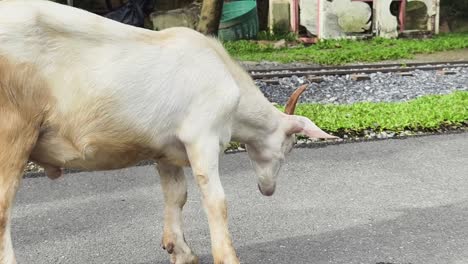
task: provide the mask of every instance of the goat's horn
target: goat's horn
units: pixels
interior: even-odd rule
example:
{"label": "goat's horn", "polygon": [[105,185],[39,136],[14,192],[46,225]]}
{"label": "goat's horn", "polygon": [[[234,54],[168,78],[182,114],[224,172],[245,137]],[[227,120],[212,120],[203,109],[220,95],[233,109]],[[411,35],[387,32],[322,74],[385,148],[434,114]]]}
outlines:
{"label": "goat's horn", "polygon": [[297,102],[301,94],[307,89],[308,85],[309,84],[304,84],[295,90],[290,97],[286,105],[285,109],[285,113],[290,115],[294,114]]}

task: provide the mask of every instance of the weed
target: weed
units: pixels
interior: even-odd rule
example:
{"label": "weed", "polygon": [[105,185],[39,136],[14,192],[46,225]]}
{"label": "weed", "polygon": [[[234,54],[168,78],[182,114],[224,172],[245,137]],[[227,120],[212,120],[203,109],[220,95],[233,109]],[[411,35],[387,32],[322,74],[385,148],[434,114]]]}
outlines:
{"label": "weed", "polygon": [[423,53],[431,53],[439,51],[468,48],[468,34],[453,34],[440,34],[431,39],[396,39],[374,38],[370,40],[323,40],[314,45],[307,47],[300,45],[294,49],[288,48],[284,48],[274,49],[272,45],[258,44],[244,40],[229,42],[225,42],[224,45],[229,53],[239,60],[258,61],[264,60],[281,62],[285,63],[292,62],[312,62],[327,65],[337,65],[356,62],[371,62],[396,59],[412,58],[414,54]]}
{"label": "weed", "polygon": [[[391,131],[398,132],[406,130],[419,131],[435,131],[441,128],[452,127],[459,127],[468,124],[468,92],[464,91],[458,91],[445,95],[430,95],[424,96],[405,102],[381,103],[363,102],[347,105],[319,104],[298,104],[296,114],[308,117],[324,130],[331,132],[360,132],[369,129],[376,131]],[[283,105],[278,107],[283,110]]]}
{"label": "weed", "polygon": [[259,33],[258,31],[257,38],[259,40],[279,40],[284,39],[287,41],[293,41],[297,39],[297,35],[296,34],[291,32],[286,34],[274,34],[268,31],[260,31]]}

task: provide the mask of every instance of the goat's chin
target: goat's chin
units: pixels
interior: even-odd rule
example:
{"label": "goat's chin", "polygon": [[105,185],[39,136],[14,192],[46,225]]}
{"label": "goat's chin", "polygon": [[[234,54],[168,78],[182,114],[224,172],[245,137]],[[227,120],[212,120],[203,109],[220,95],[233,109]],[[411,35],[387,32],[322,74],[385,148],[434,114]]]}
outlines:
{"label": "goat's chin", "polygon": [[258,188],[261,194],[265,196],[272,196],[274,193],[276,188],[276,184],[271,185],[273,186],[263,187],[259,184],[258,183]]}

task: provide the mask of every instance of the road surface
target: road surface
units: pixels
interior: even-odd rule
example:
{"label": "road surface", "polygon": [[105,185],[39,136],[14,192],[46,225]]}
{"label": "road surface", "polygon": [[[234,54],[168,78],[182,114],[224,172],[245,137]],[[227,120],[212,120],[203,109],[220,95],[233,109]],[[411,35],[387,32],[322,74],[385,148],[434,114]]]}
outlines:
{"label": "road surface", "polygon": [[[223,184],[228,198],[230,229],[242,263],[320,264],[325,263],[351,264],[355,263],[434,264],[468,264],[468,133],[456,134],[336,145],[311,149],[295,149],[282,170],[275,195],[271,197],[262,197],[258,191],[253,173],[245,153],[224,155],[221,162]],[[158,178],[152,165],[116,171],[69,174],[55,182],[45,177],[24,179],[17,197],[12,226],[13,240],[19,264],[64,263],[82,264],[91,263],[115,263],[130,264],[169,263],[167,253],[160,248],[163,203]],[[189,198],[184,211],[187,242],[201,258],[201,263],[212,263],[208,227],[197,190],[188,169],[189,181]]]}

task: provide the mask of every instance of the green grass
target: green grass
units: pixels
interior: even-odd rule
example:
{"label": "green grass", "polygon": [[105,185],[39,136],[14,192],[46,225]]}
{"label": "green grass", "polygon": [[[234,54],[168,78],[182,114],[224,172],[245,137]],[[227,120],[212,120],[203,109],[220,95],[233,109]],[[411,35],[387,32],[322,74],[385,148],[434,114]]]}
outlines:
{"label": "green grass", "polygon": [[412,58],[414,54],[423,53],[431,53],[439,51],[468,48],[468,33],[460,33],[458,34],[444,34],[438,35],[430,39],[392,39],[376,38],[369,40],[324,40],[314,45],[307,47],[301,45],[294,48],[288,48],[274,49],[272,45],[259,44],[245,40],[224,43],[225,47],[230,54],[237,59],[249,61],[259,61],[264,60],[281,62],[285,63],[290,62],[312,62],[321,64],[334,65],[356,62],[372,62],[385,60],[404,59]]}
{"label": "green grass", "polygon": [[292,41],[296,40],[297,36],[296,34],[291,32],[292,33],[279,34],[275,34],[271,33],[268,31],[260,31],[259,33],[258,31],[257,38],[259,40],[279,40],[284,39],[287,41]]}
{"label": "green grass", "polygon": [[[445,95],[432,95],[420,97],[406,102],[386,103],[378,103],[364,102],[347,105],[299,104],[296,109],[296,114],[308,117],[324,130],[333,133],[337,135],[350,134],[358,135],[367,130],[371,129],[376,132],[387,131],[399,132],[404,130],[419,131],[436,131],[440,129],[457,128],[468,125],[468,92],[464,91],[457,91],[453,93]],[[283,105],[277,107],[283,110]]]}

